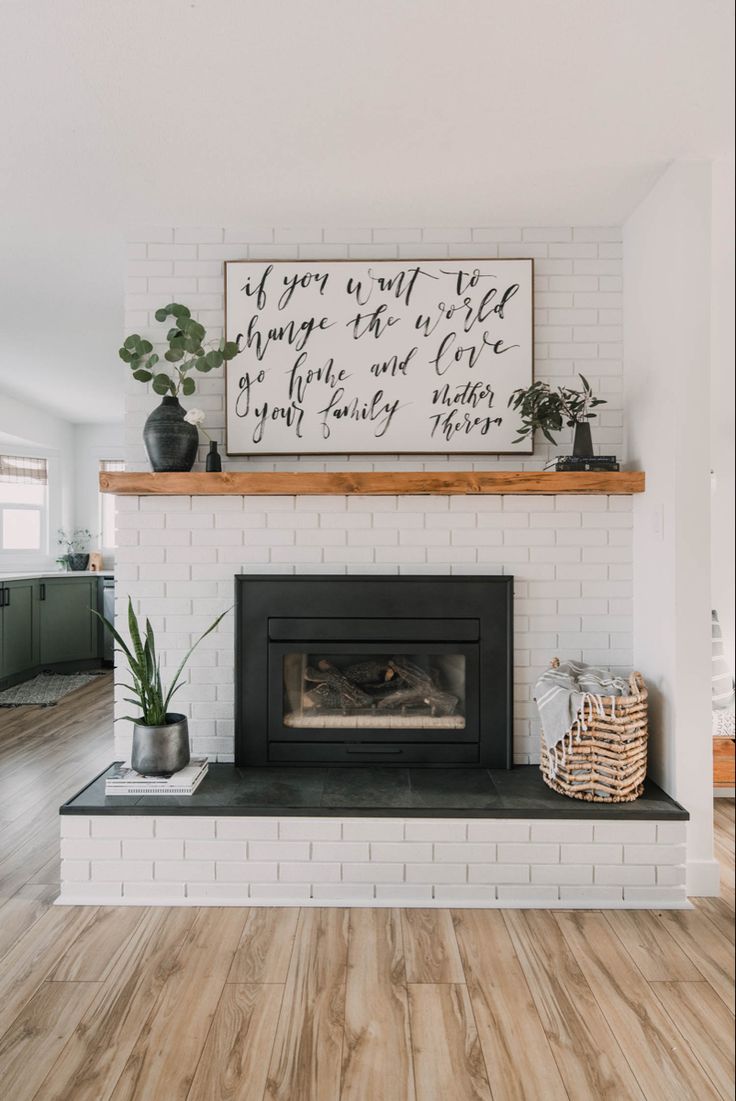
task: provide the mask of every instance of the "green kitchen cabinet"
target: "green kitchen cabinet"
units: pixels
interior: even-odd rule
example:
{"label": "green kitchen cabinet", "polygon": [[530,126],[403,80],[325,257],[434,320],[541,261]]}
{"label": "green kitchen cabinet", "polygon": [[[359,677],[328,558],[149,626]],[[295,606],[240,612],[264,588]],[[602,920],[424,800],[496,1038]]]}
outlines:
{"label": "green kitchen cabinet", "polygon": [[0,680],[11,677],[15,678],[38,664],[39,642],[35,596],[38,583],[34,580],[16,580],[3,582],[0,598],[0,632],[2,639],[0,646]]}
{"label": "green kitchen cabinet", "polygon": [[90,610],[98,608],[98,578],[81,578],[65,577],[44,579],[39,585],[39,633],[40,637],[39,660],[41,666],[94,660],[99,658],[99,622]]}

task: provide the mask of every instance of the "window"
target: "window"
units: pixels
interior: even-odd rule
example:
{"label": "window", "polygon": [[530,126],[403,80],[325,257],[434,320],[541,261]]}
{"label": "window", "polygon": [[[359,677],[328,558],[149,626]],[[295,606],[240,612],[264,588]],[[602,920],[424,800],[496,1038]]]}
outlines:
{"label": "window", "polygon": [[0,551],[13,552],[43,552],[47,544],[47,501],[48,479],[47,463],[45,459],[25,456],[0,455]]}
{"label": "window", "polygon": [[[115,498],[113,494],[99,493],[99,524],[101,536],[101,544],[103,548],[112,548],[116,547],[115,522]],[[123,460],[99,460],[99,473],[120,472],[126,468]]]}

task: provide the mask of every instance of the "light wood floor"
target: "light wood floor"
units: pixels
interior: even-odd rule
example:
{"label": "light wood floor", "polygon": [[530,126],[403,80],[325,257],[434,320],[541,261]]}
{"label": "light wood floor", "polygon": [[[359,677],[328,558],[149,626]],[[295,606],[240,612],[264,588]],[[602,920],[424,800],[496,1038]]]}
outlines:
{"label": "light wood floor", "polygon": [[58,885],[58,804],[111,758],[110,678],[100,679],[51,709],[0,711],[0,1095],[10,1101],[388,1101],[576,1101],[638,1099],[674,1101],[733,1097],[734,802],[719,800],[715,817],[724,891],[720,900],[700,900],[694,912],[587,912],[361,909],[186,909],[51,907]]}

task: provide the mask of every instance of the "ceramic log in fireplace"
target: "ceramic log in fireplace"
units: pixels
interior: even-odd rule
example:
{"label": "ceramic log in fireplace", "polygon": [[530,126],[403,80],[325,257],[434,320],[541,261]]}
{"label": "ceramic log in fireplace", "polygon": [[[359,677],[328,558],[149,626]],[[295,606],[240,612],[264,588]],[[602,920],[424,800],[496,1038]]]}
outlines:
{"label": "ceramic log in fireplace", "polygon": [[512,577],[298,576],[236,576],[236,765],[359,764],[510,767],[512,740]]}

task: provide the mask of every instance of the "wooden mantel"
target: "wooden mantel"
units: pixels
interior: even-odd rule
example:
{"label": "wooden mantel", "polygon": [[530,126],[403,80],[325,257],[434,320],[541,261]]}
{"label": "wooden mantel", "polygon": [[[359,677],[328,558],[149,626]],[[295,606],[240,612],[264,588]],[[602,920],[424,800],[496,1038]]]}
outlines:
{"label": "wooden mantel", "polygon": [[102,473],[99,477],[101,491],[121,495],[283,495],[424,495],[575,494],[624,495],[644,492],[645,474],[637,471],[572,473],[568,472],[492,471],[362,472],[262,471],[258,472],[186,473],[155,473],[142,472]]}

